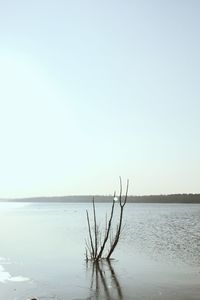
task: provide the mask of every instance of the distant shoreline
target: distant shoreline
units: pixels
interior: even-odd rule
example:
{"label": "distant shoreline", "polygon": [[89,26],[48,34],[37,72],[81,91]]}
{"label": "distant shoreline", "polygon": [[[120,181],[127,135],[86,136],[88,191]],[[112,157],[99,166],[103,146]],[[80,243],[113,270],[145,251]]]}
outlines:
{"label": "distant shoreline", "polygon": [[[131,203],[195,203],[200,204],[200,194],[170,194],[168,195],[154,195],[136,196],[130,195],[132,196],[128,196],[128,202]],[[81,195],[79,196],[76,195],[72,196],[68,196],[46,197],[40,197],[20,198],[4,199],[0,199],[0,202],[28,202],[32,203],[36,202],[47,203],[87,203],[92,201],[93,196],[89,195]],[[112,202],[113,196],[94,195],[95,202],[98,203],[107,203]]]}

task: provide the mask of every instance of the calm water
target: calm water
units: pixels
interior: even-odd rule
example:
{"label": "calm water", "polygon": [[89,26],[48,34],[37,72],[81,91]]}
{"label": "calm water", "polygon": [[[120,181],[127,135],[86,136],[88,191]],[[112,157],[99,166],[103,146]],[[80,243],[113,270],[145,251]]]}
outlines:
{"label": "calm water", "polygon": [[[97,299],[113,300],[122,299],[170,299],[200,299],[200,205],[138,204],[127,204],[125,211],[123,235],[114,255],[115,260],[109,264],[104,262],[96,266],[86,263],[84,259],[85,247],[85,239],[87,235],[86,208],[91,208],[91,204],[52,204],[46,203],[40,204],[0,203],[0,299],[13,300],[29,299],[35,297],[39,300],[44,299],[52,299],[63,300],[72,299],[76,300]],[[106,212],[109,210],[110,204],[97,204],[97,211],[100,227],[104,224]]]}

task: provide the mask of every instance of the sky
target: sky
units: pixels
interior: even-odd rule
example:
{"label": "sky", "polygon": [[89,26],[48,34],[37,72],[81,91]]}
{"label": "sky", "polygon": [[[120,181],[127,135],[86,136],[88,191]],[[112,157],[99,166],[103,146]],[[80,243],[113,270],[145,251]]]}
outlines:
{"label": "sky", "polygon": [[183,193],[200,193],[200,165],[200,31],[200,2],[196,0],[127,0],[123,1],[115,0],[37,0],[33,1],[21,0],[0,1],[0,198],[66,195],[101,194],[112,194],[114,190],[118,190],[120,175],[125,183],[128,177],[130,181],[130,194],[137,195]]}

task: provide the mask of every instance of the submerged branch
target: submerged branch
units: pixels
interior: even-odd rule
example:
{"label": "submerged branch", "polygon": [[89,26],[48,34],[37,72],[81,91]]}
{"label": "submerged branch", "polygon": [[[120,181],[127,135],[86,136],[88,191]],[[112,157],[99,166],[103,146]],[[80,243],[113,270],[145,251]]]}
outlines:
{"label": "submerged branch", "polygon": [[[113,236],[112,230],[112,226],[116,199],[116,193],[114,193],[110,215],[109,220],[107,220],[107,216],[106,214],[105,228],[102,233],[99,228],[99,225],[97,225],[96,210],[94,199],[94,196],[92,201],[93,211],[93,219],[94,227],[91,227],[91,225],[88,211],[86,209],[89,238],[89,241],[86,242],[86,247],[89,252],[91,260],[98,262],[103,256],[104,250],[107,249],[108,253],[105,259],[109,260],[119,241],[122,229],[122,223],[123,219],[124,207],[127,203],[129,184],[129,180],[127,180],[126,189],[125,195],[123,200],[122,180],[120,176],[120,182],[119,201],[120,211],[119,222],[117,225],[116,232]],[[106,246],[108,241],[110,241],[110,246]],[[88,253],[86,251],[86,258],[88,257]],[[101,238],[104,240],[101,242]],[[104,235],[104,237],[101,236]]]}
{"label": "submerged branch", "polygon": [[88,211],[86,210],[87,219],[88,227],[89,236],[91,249],[90,248],[90,253],[93,258],[94,256],[94,248],[92,236],[90,222]]}

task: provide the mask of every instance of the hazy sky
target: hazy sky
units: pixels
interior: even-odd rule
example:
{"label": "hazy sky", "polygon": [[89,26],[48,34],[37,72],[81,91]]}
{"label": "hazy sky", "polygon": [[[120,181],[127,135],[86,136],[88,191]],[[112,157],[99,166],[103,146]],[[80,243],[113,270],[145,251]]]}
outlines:
{"label": "hazy sky", "polygon": [[0,197],[20,197],[27,196],[81,194],[112,194],[113,190],[118,187],[118,177],[129,178],[131,183],[130,194],[191,193],[200,192],[200,39],[200,1],[188,0],[123,0],[125,1],[51,0],[8,0],[0,2]]}

